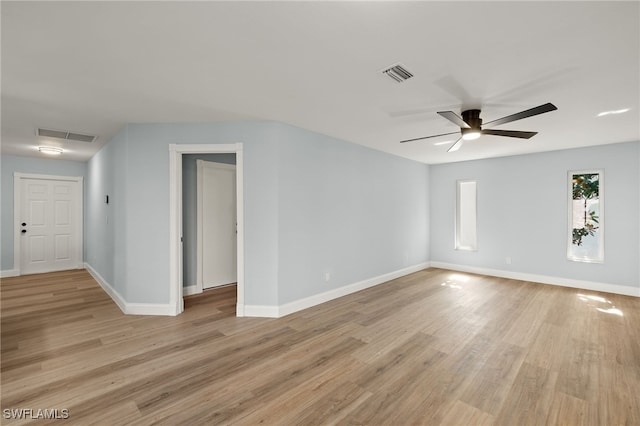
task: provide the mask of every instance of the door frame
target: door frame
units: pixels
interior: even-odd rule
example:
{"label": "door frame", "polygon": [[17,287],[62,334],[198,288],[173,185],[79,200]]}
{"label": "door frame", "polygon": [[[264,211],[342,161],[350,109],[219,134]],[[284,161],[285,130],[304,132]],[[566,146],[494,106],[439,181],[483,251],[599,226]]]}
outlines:
{"label": "door frame", "polygon": [[79,183],[77,190],[78,205],[76,206],[77,222],[75,225],[76,236],[75,243],[76,254],[78,261],[77,269],[81,269],[84,265],[83,252],[83,228],[84,224],[83,211],[84,202],[83,195],[84,192],[82,176],[66,176],[48,175],[14,172],[14,250],[14,270],[17,276],[22,275],[21,264],[21,232],[20,220],[22,205],[22,196],[21,185],[22,179],[52,180],[63,181],[69,181]]}
{"label": "door frame", "polygon": [[244,205],[243,164],[243,143],[234,143],[232,144],[169,144],[169,219],[170,223],[169,230],[169,297],[169,304],[172,308],[172,314],[177,315],[184,311],[183,286],[183,252],[182,248],[183,226],[182,175],[182,154],[236,153],[236,207],[237,233],[237,295],[236,316],[244,317]]}

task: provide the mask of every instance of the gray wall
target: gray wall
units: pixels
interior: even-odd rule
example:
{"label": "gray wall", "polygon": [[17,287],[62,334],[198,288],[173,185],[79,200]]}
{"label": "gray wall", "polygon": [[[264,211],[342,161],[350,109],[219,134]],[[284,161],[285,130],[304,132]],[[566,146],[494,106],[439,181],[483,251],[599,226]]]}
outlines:
{"label": "gray wall", "polygon": [[[129,124],[120,134],[125,140],[125,161],[119,162],[116,173],[97,169],[110,167],[107,154],[101,161],[89,162],[90,175],[104,175],[107,180],[126,175],[124,223],[112,232],[123,237],[126,259],[125,290],[118,290],[131,303],[167,303],[169,298],[169,234],[169,196],[168,147],[169,143],[244,143],[245,260],[245,304],[274,306],[408,266],[428,261],[428,166],[278,123],[255,122],[247,123],[172,124]],[[329,268],[334,278],[328,283],[323,282],[324,273]]]}
{"label": "gray wall", "polygon": [[197,275],[197,184],[197,173],[196,160],[200,159],[206,161],[227,164],[236,164],[236,154],[182,154],[183,188],[182,187],[183,202],[183,286],[187,286],[196,285]]}
{"label": "gray wall", "polygon": [[[126,280],[127,256],[126,237],[127,233],[126,218],[127,212],[128,164],[126,128],[120,132],[88,162],[87,180],[86,185],[88,195],[86,199],[86,224],[85,235],[87,239],[86,252],[86,262],[110,285],[122,296],[126,298],[127,292]],[[105,195],[109,195],[109,204],[105,203]]]}
{"label": "gray wall", "polygon": [[[640,142],[634,142],[510,157],[430,166],[431,213],[430,218],[432,261],[619,285],[636,287],[640,286],[640,272],[638,268],[640,253],[639,193],[640,179]],[[568,170],[603,168],[605,172],[605,264],[592,264],[567,261],[567,238]],[[478,252],[454,251],[455,191],[457,179],[475,179],[478,183]],[[512,257],[512,265],[505,264],[505,257]]]}
{"label": "gray wall", "polygon": [[[97,241],[88,243],[87,257],[130,303],[167,303],[169,299],[169,153],[168,144],[244,143],[245,262],[245,304],[276,306],[430,260],[439,262],[639,287],[640,223],[637,212],[640,207],[639,142],[451,164],[428,166],[283,124],[268,122],[197,124],[130,124],[89,163],[90,199],[88,225]],[[567,191],[567,170],[605,168],[606,262],[599,265],[566,261]],[[454,251],[455,180],[475,178],[478,182],[478,252]],[[104,206],[103,193],[112,192],[114,205]],[[112,222],[106,223],[106,209],[111,209]],[[512,265],[505,265],[506,256],[512,257]],[[326,272],[331,273],[331,281],[325,282]]]}
{"label": "gray wall", "polygon": [[[5,271],[14,269],[13,243],[15,223],[14,218],[14,172],[63,176],[79,176],[86,177],[87,163],[74,161],[33,157],[8,156],[2,155],[0,164],[1,192],[0,227],[1,243],[0,270]],[[84,188],[84,196],[86,201],[87,193],[87,186],[85,181]],[[85,233],[85,252],[86,248],[87,238]]]}
{"label": "gray wall", "polygon": [[[428,166],[290,126],[281,126],[280,133],[278,180],[278,263],[279,305],[428,261],[429,257],[428,236]],[[330,273],[330,281],[325,281],[325,273]]]}
{"label": "gray wall", "polygon": [[[91,226],[96,226],[95,236],[104,241],[89,245],[88,257],[93,267],[130,303],[164,304],[169,302],[169,144],[176,143],[192,144],[233,143],[240,141],[244,142],[245,184],[245,261],[252,266],[245,271],[246,303],[273,305],[277,303],[277,272],[276,197],[276,163],[269,160],[275,158],[274,123],[254,123],[160,124],[129,124],[88,163],[92,189],[100,193],[93,199],[89,213]],[[111,191],[118,200],[110,208],[115,219],[107,224],[104,219],[105,207],[101,202],[104,191]],[[110,233],[114,239],[105,238]]]}
{"label": "gray wall", "polygon": [[272,137],[275,123],[211,123],[207,124],[129,124],[128,129],[129,162],[141,165],[129,168],[129,187],[127,226],[137,228],[136,237],[129,233],[127,243],[128,257],[127,277],[129,296],[128,302],[167,303],[169,299],[169,231],[169,193],[168,144],[173,143],[244,143],[245,223],[245,300],[247,304],[258,304],[275,305],[277,301],[277,265],[273,258],[276,254],[277,239],[272,237],[275,233],[275,222],[276,164],[268,160],[270,155],[275,157],[276,145]]}

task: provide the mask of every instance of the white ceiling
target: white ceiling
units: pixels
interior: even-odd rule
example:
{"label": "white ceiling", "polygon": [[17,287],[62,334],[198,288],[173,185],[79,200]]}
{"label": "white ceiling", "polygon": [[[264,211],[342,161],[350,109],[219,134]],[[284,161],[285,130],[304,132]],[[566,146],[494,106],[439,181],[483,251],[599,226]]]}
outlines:
{"label": "white ceiling", "polygon": [[[209,122],[231,120],[276,120],[429,164],[640,140],[640,2],[123,2],[2,2],[2,104],[2,153],[12,155],[40,155],[34,147],[44,144],[63,146],[66,159],[87,160],[127,122]],[[490,136],[466,143],[459,152],[446,153],[447,145],[433,145],[453,138],[441,138],[403,144],[399,140],[459,130],[435,112],[480,108],[485,122],[548,102],[554,103],[559,110],[497,127],[501,129],[539,131],[530,141]],[[93,144],[39,138],[34,134],[37,127],[99,135]],[[379,71],[399,61],[416,75],[402,85],[393,82]],[[599,112],[629,108],[628,113],[596,117]]]}

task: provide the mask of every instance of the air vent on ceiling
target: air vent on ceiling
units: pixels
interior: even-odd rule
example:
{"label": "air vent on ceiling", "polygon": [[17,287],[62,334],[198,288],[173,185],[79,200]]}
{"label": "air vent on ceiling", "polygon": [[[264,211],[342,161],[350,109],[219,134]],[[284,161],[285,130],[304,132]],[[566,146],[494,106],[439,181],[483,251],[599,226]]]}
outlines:
{"label": "air vent on ceiling", "polygon": [[91,135],[82,134],[74,132],[53,130],[47,129],[37,128],[37,136],[57,138],[74,141],[85,142],[90,143],[96,140],[97,136]]}
{"label": "air vent on ceiling", "polygon": [[398,83],[401,83],[413,77],[413,74],[409,71],[401,64],[395,64],[395,65],[388,67],[381,72],[386,75]]}

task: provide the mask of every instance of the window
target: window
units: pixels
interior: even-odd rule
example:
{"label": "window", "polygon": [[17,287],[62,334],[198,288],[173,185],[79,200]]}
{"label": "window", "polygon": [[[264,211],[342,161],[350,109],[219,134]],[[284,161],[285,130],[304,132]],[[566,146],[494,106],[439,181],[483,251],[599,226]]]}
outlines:
{"label": "window", "polygon": [[460,250],[474,251],[477,250],[477,239],[476,216],[477,212],[476,199],[476,181],[469,180],[457,181],[456,229],[456,242],[455,249]]}
{"label": "window", "polygon": [[568,259],[573,261],[599,263],[604,263],[604,169],[595,169],[597,170],[568,171],[568,197],[569,201],[568,234]]}

